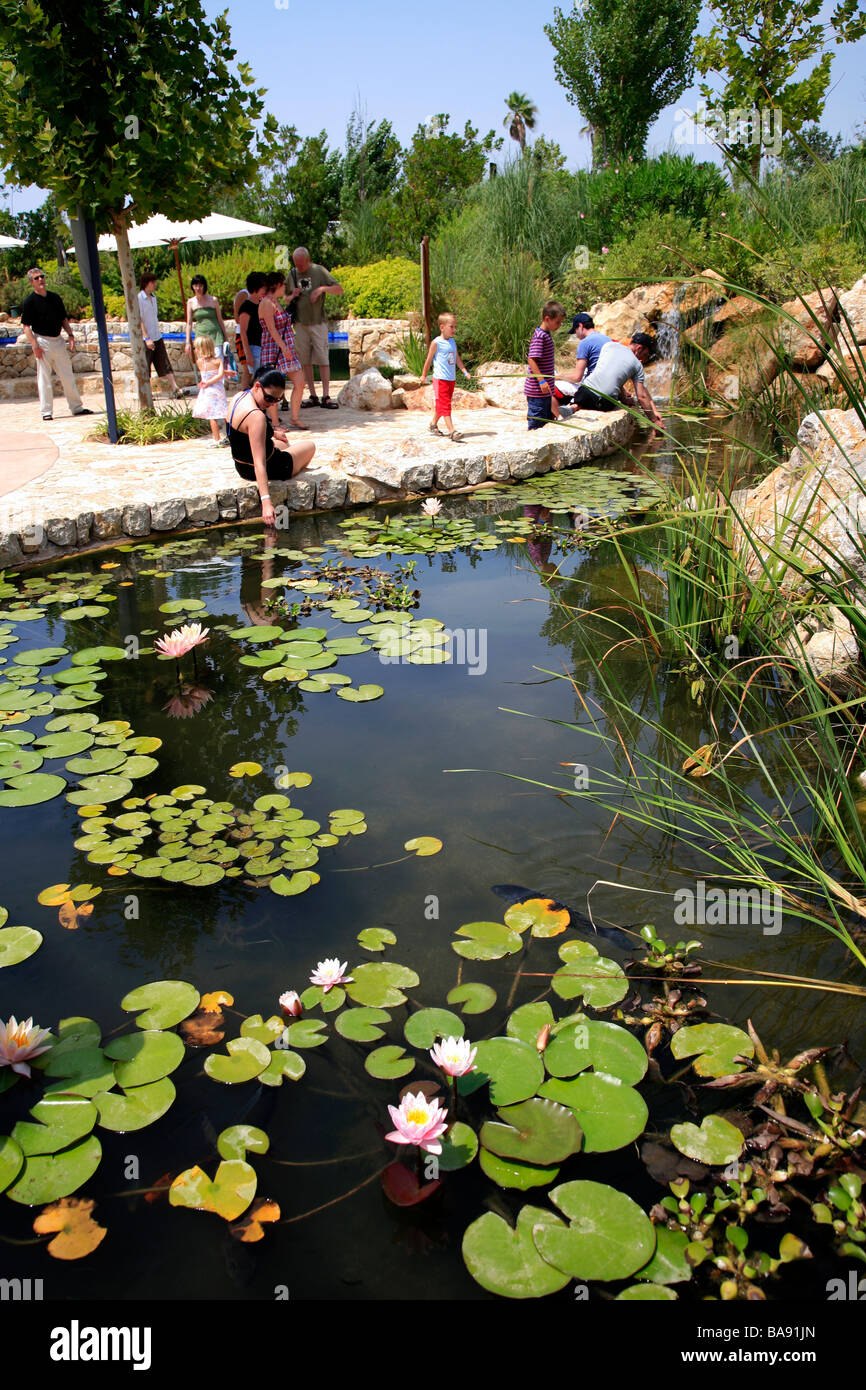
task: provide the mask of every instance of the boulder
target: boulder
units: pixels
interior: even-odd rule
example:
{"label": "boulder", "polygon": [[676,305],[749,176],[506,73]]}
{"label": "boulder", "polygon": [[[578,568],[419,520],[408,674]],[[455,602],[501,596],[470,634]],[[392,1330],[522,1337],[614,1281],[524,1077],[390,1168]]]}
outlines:
{"label": "boulder", "polygon": [[151,529],[151,511],[149,506],[145,504],[131,504],[123,508],[122,515],[122,529],[125,534],[132,537],[142,537],[148,535]]}
{"label": "boulder", "polygon": [[487,404],[506,410],[514,410],[526,414],[526,398],[523,390],[527,372],[526,363],[488,362],[481,365],[476,372],[480,390]]}
{"label": "boulder", "polygon": [[[798,443],[788,458],[755,487],[734,495],[738,511],[757,544],[775,552],[792,553],[805,567],[818,567],[838,579],[856,575],[861,591],[866,582],[866,551],[862,538],[866,531],[866,435],[856,410],[829,409],[822,415],[805,415],[798,432]],[[787,570],[785,585],[795,589],[800,581],[798,569],[792,567]],[[751,562],[756,570],[759,563],[757,555]]]}
{"label": "boulder", "polygon": [[[432,413],[434,398],[434,390],[432,386],[427,386],[404,394],[402,403],[408,410]],[[483,392],[469,392],[456,386],[452,399],[452,407],[454,411],[458,411],[487,408],[488,402]],[[521,378],[521,395],[523,378]]]}
{"label": "boulder", "polygon": [[[859,357],[838,343],[830,355],[817,369],[816,376],[830,383],[839,391],[844,391],[845,387],[840,378],[840,372],[844,372],[850,377],[853,384],[861,383],[866,377],[866,352],[861,348]],[[861,387],[860,394],[864,394]]]}
{"label": "boulder", "polygon": [[724,335],[712,348],[706,367],[706,381],[709,391],[730,401],[745,395],[756,395],[778,375],[780,364],[777,353],[773,346],[771,330],[757,327],[753,328],[745,327]]}
{"label": "boulder", "polygon": [[866,344],[866,274],[850,289],[839,296],[840,318],[840,334],[849,343]]}
{"label": "boulder", "polygon": [[825,608],[812,611],[803,622],[798,624],[792,634],[782,642],[783,648],[797,662],[805,660],[817,679],[830,683],[844,683],[845,677],[853,674],[853,668],[859,664],[860,650],[858,641],[850,621],[835,607],[830,605]]}
{"label": "boulder", "polygon": [[608,304],[600,302],[592,306],[590,313],[598,330],[615,340],[629,341],[634,333],[651,331],[658,320],[671,311],[678,287],[676,282],[670,281],[636,288],[623,298]]}
{"label": "boulder", "polygon": [[179,526],[186,517],[185,503],[179,499],[169,499],[154,504],[151,510],[151,526],[154,531],[165,531],[172,530]]}
{"label": "boulder", "polygon": [[342,389],[338,397],[339,406],[355,409],[373,411],[382,411],[391,409],[392,385],[375,367],[371,367],[352,378]]}
{"label": "boulder", "polygon": [[[744,295],[736,295],[721,305],[712,316],[712,324],[721,330],[726,331],[730,328],[742,325],[757,314],[765,312],[765,307]],[[694,333],[701,325],[694,325],[689,332]]]}
{"label": "boulder", "polygon": [[802,300],[795,299],[782,304],[782,311],[796,320],[799,327],[785,319],[778,320],[776,327],[776,339],[794,367],[806,370],[813,370],[819,366],[834,338],[834,321],[837,311],[837,295],[832,289],[827,288],[806,296]]}
{"label": "boulder", "polygon": [[397,372],[394,377],[392,385],[396,389],[401,389],[405,391],[413,391],[419,389],[425,384],[422,379],[410,373],[404,372]]}

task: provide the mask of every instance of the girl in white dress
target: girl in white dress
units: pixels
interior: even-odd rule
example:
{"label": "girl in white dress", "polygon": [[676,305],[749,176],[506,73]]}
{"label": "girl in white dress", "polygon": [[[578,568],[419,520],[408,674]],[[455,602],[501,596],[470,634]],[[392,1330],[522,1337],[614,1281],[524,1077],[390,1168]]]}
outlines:
{"label": "girl in white dress", "polygon": [[194,417],[208,420],[213,438],[209,447],[227,447],[228,440],[220,426],[225,421],[228,411],[225,383],[225,366],[222,357],[218,356],[214,340],[207,336],[198,336],[195,340],[195,359],[201,378],[196,401],[192,412]]}

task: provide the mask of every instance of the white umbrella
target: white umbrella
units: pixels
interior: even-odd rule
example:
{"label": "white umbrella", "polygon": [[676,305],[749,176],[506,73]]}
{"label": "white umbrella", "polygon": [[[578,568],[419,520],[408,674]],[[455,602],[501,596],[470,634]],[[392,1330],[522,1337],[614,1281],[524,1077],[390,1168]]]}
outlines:
{"label": "white umbrella", "polygon": [[[131,226],[128,231],[130,248],[137,249],[164,244],[171,246],[174,251],[176,267],[180,284],[182,301],[185,297],[178,250],[181,241],[211,241],[272,233],[274,228],[220,214],[212,214],[203,219],[195,221],[173,221],[160,214],[156,214],[143,224]],[[106,234],[99,238],[97,245],[100,251],[117,251],[117,243],[114,235]]]}
{"label": "white umbrella", "polygon": [[26,241],[10,236],[0,234],[0,249],[8,249],[14,247],[24,247],[28,244]]}

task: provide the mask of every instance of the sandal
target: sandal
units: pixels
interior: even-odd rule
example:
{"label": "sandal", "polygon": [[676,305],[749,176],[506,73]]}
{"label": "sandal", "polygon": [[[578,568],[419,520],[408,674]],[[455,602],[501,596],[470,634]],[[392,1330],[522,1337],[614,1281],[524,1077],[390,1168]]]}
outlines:
{"label": "sandal", "polygon": [[334,400],[329,396],[323,396],[320,403],[322,408],[329,409],[338,409],[339,407],[338,402]]}
{"label": "sandal", "polygon": [[448,437],[453,442],[465,442],[465,436],[458,431],[454,430]]}
{"label": "sandal", "polygon": [[431,424],[428,428],[428,432],[438,437],[443,437],[442,434],[437,425],[433,425]]}
{"label": "sandal", "polygon": [[301,402],[301,408],[312,408],[319,407],[320,402],[317,396],[312,396]]}

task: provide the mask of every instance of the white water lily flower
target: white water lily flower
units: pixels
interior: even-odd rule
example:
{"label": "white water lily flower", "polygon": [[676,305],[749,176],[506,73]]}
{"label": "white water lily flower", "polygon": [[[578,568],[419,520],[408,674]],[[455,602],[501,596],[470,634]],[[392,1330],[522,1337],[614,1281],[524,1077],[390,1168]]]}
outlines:
{"label": "white water lily flower", "polygon": [[461,1076],[474,1069],[474,1060],[477,1049],[473,1048],[469,1040],[465,1038],[447,1037],[430,1049],[430,1055],[434,1063],[447,1074],[453,1077]]}
{"label": "white water lily flower", "polygon": [[337,957],[319,962],[315,970],[311,975],[310,979],[312,984],[320,986],[326,994],[333,986],[352,982],[352,977],[347,977],[344,973],[347,967],[347,962],[340,963]]}
{"label": "white water lily flower", "polygon": [[428,516],[435,517],[441,510],[442,505],[440,500],[436,498],[429,498],[424,500],[421,507],[422,512]]}

